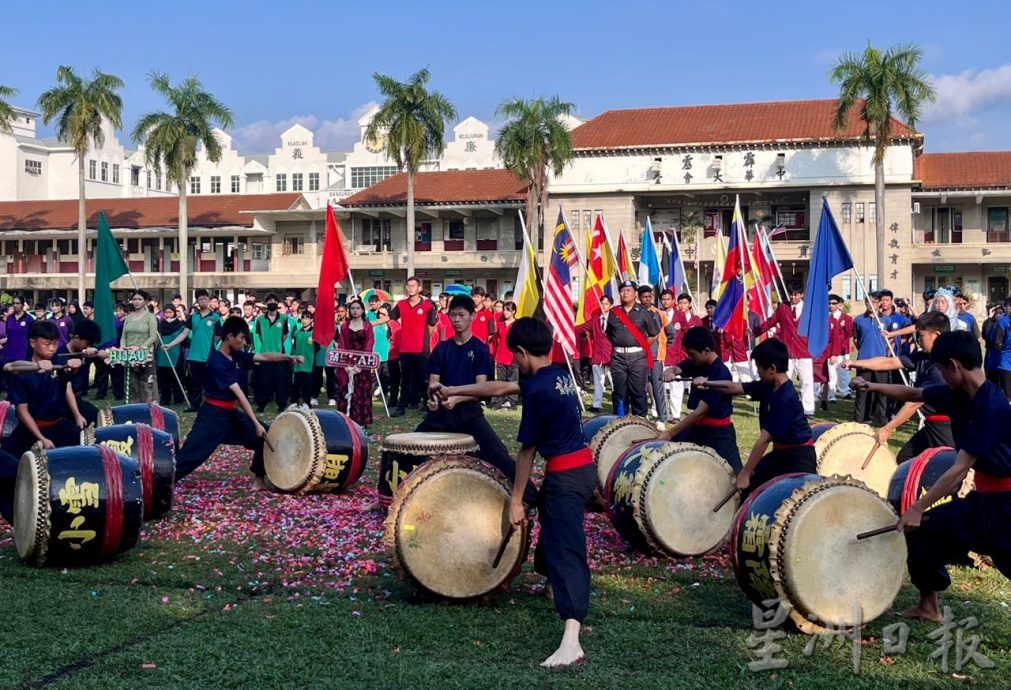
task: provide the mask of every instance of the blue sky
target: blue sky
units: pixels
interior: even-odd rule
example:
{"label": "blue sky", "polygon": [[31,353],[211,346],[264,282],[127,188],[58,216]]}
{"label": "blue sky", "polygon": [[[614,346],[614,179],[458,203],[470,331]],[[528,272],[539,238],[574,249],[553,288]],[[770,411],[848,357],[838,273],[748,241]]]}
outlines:
{"label": "blue sky", "polygon": [[86,71],[96,67],[124,78],[125,122],[129,130],[142,113],[164,106],[146,84],[146,73],[155,68],[177,79],[193,73],[234,111],[236,145],[245,153],[274,147],[278,133],[297,120],[317,132],[317,142],[328,148],[348,148],[357,137],[356,118],[377,95],[371,73],[379,71],[403,78],[424,65],[433,73],[433,86],[450,97],[460,114],[494,122],[494,109],[505,98],[556,94],[576,104],[580,115],[593,116],[607,109],[834,97],[836,91],[826,78],[835,57],[843,51],[912,41],[924,48],[924,69],[936,78],[942,98],[925,114],[919,128],[927,134],[927,151],[1011,149],[1007,112],[1011,104],[1011,51],[1007,49],[1011,4],[994,1],[964,4],[857,1],[830,6],[801,2],[752,3],[608,2],[449,1],[360,3],[287,2],[71,2],[60,0],[42,5],[19,2],[4,9],[5,41],[0,82],[21,90],[14,103],[32,108],[39,94],[53,83],[57,66],[66,63]]}

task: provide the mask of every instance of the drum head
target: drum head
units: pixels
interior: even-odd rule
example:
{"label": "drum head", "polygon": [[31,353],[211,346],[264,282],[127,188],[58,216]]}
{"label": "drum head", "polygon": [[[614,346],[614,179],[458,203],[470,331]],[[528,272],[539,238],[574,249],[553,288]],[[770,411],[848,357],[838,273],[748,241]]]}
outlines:
{"label": "drum head", "polygon": [[382,451],[421,456],[465,454],[477,451],[479,447],[473,437],[467,434],[440,432],[409,432],[388,435],[384,439],[382,445]]}
{"label": "drum head", "polygon": [[386,538],[387,552],[394,566],[417,586],[439,596],[454,599],[464,599],[486,595],[508,584],[526,559],[528,542],[520,529],[512,537],[497,568],[492,568],[496,553],[508,527],[510,490],[508,482],[499,471],[474,459],[457,457],[431,461],[421,466],[399,485],[386,522]]}
{"label": "drum head", "polygon": [[14,513],[15,522],[14,531],[15,546],[20,557],[27,562],[36,562],[40,563],[44,560],[49,528],[49,483],[45,454],[38,445],[23,454],[20,460],[16,477]]}
{"label": "drum head", "polygon": [[865,469],[861,469],[877,440],[877,434],[871,426],[858,423],[842,423],[822,433],[815,444],[818,472],[821,476],[848,475],[864,483],[882,497],[887,497],[890,479],[896,468],[895,457],[887,446],[879,446]]}
{"label": "drum head", "polygon": [[810,634],[824,631],[827,625],[851,627],[854,622],[853,607],[856,603],[862,608],[862,621],[866,624],[888,610],[900,589],[905,571],[906,543],[902,533],[894,532],[858,541],[856,534],[897,522],[897,515],[888,503],[863,484],[844,477],[831,477],[821,481],[809,482],[796,490],[778,509],[770,537],[770,569],[778,594],[792,605],[791,617],[801,630]]}
{"label": "drum head", "polygon": [[723,544],[729,534],[740,501],[739,494],[714,514],[713,509],[734,487],[735,475],[730,465],[711,449],[688,443],[672,443],[662,447],[643,451],[643,465],[637,474],[635,496],[637,522],[652,547],[675,557],[697,556],[710,552]]}
{"label": "drum head", "polygon": [[314,469],[326,453],[325,441],[317,419],[312,413],[300,408],[289,408],[277,416],[270,426],[267,436],[276,451],[272,451],[265,444],[264,453],[264,462],[266,474],[271,483],[282,492],[295,492],[307,483],[313,474]]}
{"label": "drum head", "polygon": [[638,442],[655,439],[657,434],[656,428],[645,419],[640,417],[623,417],[610,422],[594,435],[590,447],[597,468],[599,484],[605,487],[612,468],[621,454]]}

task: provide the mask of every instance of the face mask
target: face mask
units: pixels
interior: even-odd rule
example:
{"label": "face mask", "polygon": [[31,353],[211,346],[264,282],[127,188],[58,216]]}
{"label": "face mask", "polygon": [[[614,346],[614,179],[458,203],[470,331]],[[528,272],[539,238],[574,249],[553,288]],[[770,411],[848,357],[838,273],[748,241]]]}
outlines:
{"label": "face mask", "polygon": [[278,305],[271,303],[273,304],[268,304],[267,307],[268,311],[275,311],[278,309]]}

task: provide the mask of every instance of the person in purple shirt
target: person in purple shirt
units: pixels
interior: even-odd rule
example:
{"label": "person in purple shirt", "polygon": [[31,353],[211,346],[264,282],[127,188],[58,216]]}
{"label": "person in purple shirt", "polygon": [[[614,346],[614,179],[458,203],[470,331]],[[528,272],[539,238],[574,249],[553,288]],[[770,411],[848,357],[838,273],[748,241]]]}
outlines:
{"label": "person in purple shirt", "polygon": [[59,346],[66,346],[73,330],[74,322],[72,317],[64,312],[64,299],[55,296],[49,303],[52,315],[50,320],[54,322],[59,331]]}
{"label": "person in purple shirt", "polygon": [[35,320],[26,310],[26,305],[22,297],[15,297],[13,301],[14,312],[6,320],[6,335],[7,339],[3,349],[3,359],[8,362],[29,359],[29,347],[28,332]]}

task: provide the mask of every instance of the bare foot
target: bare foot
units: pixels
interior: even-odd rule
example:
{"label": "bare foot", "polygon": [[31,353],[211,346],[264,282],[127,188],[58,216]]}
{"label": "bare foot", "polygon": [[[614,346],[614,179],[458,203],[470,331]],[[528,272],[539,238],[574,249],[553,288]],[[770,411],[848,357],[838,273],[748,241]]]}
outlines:
{"label": "bare foot", "polygon": [[558,649],[541,664],[542,667],[561,667],[583,662],[584,654],[579,642],[580,623],[572,618],[565,621],[565,631]]}
{"label": "bare foot", "polygon": [[251,488],[256,491],[264,491],[268,489],[264,481],[264,478],[259,476],[253,475],[251,482]]}
{"label": "bare foot", "polygon": [[936,623],[941,622],[942,618],[939,601],[936,593],[922,594],[918,605],[899,612],[900,616],[908,618],[914,618]]}

